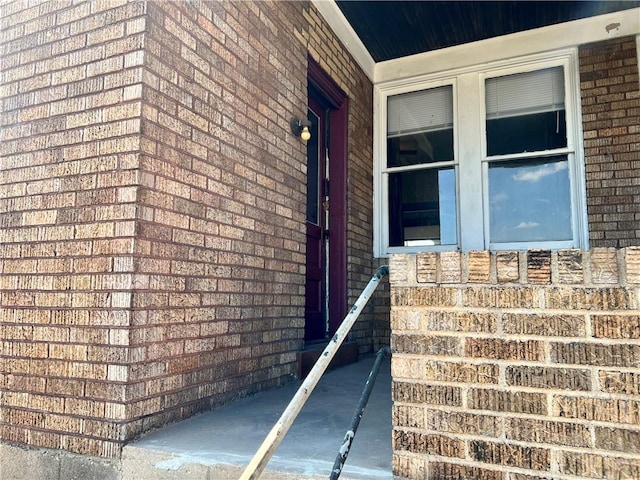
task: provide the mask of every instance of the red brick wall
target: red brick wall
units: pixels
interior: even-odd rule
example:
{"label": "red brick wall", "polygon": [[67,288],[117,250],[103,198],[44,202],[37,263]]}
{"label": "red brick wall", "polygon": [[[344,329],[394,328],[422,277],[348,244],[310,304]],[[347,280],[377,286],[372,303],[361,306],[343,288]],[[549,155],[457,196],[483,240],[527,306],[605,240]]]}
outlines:
{"label": "red brick wall", "polygon": [[251,391],[278,385],[295,373],[296,352],[302,348],[304,308],[305,195],[304,144],[290,132],[289,118],[304,111],[306,103],[306,49],[293,39],[289,30],[301,20],[301,5],[292,3],[272,4],[257,2],[150,2],[148,8],[145,62],[137,256],[135,264],[132,343],[145,354],[130,365],[131,382],[141,382],[134,417],[156,416],[136,423],[140,429],[181,417]]}
{"label": "red brick wall", "polygon": [[534,478],[640,478],[640,323],[637,311],[640,304],[640,247],[623,249],[595,248],[588,253],[577,250],[513,252],[484,252],[396,255],[391,260],[393,415],[394,474],[413,479],[436,478],[465,478],[500,480]]}
{"label": "red brick wall", "polygon": [[579,52],[587,190],[588,216],[591,246],[621,247],[640,244],[640,116],[640,85],[638,75],[637,43],[633,36],[581,46]]}
{"label": "red brick wall", "polygon": [[[5,392],[0,418],[1,440],[116,458],[124,442],[149,429],[250,392],[280,384],[295,374],[295,354],[303,344],[305,243],[305,145],[290,132],[289,118],[306,114],[308,48],[349,95],[349,269],[349,297],[355,299],[374,270],[371,251],[371,85],[310,6],[303,2],[148,2],[97,0],[82,2],[3,2],[1,53],[3,57],[1,126],[0,228],[0,385]],[[372,305],[358,324],[356,336],[364,352],[373,347],[373,310],[382,309],[379,323],[389,319],[383,306]],[[316,51],[311,43],[332,44],[329,50]]]}
{"label": "red brick wall", "polygon": [[123,435],[121,425],[128,415],[126,401],[134,386],[125,383],[128,363],[143,353],[130,344],[132,261],[135,234],[136,194],[142,85],[142,41],[145,25],[144,4],[109,1],[86,2],[2,2],[0,53],[3,61],[0,160],[0,385],[3,395],[0,411],[0,437],[9,441],[104,456],[117,455]]}

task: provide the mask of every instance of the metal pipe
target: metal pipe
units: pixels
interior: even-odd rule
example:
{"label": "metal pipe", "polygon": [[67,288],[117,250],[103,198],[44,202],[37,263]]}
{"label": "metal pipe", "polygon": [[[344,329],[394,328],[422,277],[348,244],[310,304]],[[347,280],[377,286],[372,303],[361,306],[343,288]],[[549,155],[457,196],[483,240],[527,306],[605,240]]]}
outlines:
{"label": "metal pipe", "polygon": [[386,265],[378,268],[373,276],[359,297],[312,369],[282,414],[261,445],[241,476],[239,480],[252,480],[258,478],[273,455],[323,374],[352,327],[362,310],[377,287],[380,281],[390,271]]}
{"label": "metal pipe", "polygon": [[374,364],[370,372],[353,417],[350,426],[345,435],[343,443],[337,456],[330,476],[330,480],[338,480],[341,473],[357,431],[358,427],[376,380],[383,359],[385,355],[390,355],[390,347],[383,347],[377,352]]}

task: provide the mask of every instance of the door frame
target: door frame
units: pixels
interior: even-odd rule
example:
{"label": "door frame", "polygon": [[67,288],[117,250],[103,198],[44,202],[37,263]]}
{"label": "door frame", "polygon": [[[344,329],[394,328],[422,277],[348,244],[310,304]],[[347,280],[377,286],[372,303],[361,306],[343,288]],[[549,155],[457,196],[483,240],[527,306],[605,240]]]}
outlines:
{"label": "door frame", "polygon": [[[327,228],[329,232],[329,257],[327,261],[329,289],[328,320],[330,337],[334,334],[347,313],[347,166],[348,98],[346,94],[320,66],[316,61],[308,57],[308,81],[310,86],[322,96],[321,100],[329,107],[329,141],[327,147],[329,151],[329,177],[330,181],[329,196],[329,215]],[[310,96],[312,88],[308,88]]]}
{"label": "door frame", "polygon": [[309,344],[326,339],[328,327],[328,308],[327,303],[328,267],[327,263],[328,245],[327,233],[328,229],[328,211],[325,207],[327,200],[325,191],[327,184],[326,180],[328,176],[327,167],[326,129],[328,124],[328,108],[322,95],[316,92],[313,87],[309,85],[308,100],[308,113],[307,118],[311,124],[311,137],[307,144],[307,208],[306,231],[306,271],[305,294],[305,342]]}

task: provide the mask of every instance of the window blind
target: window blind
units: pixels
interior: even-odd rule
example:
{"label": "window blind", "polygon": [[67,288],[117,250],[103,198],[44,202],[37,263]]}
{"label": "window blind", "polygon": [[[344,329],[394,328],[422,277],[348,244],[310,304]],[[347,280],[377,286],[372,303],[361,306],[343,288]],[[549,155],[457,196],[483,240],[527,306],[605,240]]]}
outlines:
{"label": "window blind", "polygon": [[402,135],[446,129],[453,126],[453,99],[452,88],[451,85],[425,90],[392,96],[388,98],[387,114],[388,118],[388,137],[394,137]]}
{"label": "window blind", "polygon": [[564,83],[562,66],[547,69],[487,79],[485,84],[486,114],[488,119],[564,110]]}

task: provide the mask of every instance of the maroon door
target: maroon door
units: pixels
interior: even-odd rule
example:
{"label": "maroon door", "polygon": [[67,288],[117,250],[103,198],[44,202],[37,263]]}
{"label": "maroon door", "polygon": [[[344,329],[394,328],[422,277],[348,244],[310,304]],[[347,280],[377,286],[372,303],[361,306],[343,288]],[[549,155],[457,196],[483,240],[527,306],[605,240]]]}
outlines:
{"label": "maroon door", "polygon": [[325,339],[335,333],[347,313],[347,220],[346,211],[347,169],[347,123],[348,101],[346,95],[313,59],[309,58],[308,70],[309,90],[309,103],[308,118],[312,123],[312,137],[307,143],[307,256],[305,341],[312,342]]}
{"label": "maroon door", "polygon": [[325,339],[327,332],[327,275],[326,271],[327,263],[326,222],[327,218],[326,183],[327,154],[325,142],[326,111],[315,99],[309,98],[308,118],[311,122],[311,138],[307,143],[307,208],[306,231],[307,239],[306,274],[305,341],[309,342]]}

